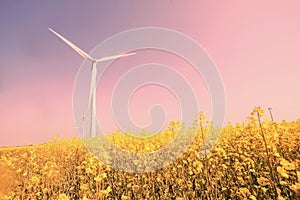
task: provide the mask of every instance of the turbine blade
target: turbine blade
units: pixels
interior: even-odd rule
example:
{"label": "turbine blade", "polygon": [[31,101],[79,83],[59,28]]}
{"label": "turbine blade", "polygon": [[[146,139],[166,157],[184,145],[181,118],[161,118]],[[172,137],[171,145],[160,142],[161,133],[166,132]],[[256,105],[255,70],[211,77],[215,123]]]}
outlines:
{"label": "turbine blade", "polygon": [[86,59],[95,60],[85,52],[78,47],[74,44],[65,38],[61,35],[50,28],[48,28],[49,30],[57,36],[63,41],[67,44],[79,54],[84,58]]}
{"label": "turbine blade", "polygon": [[104,61],[111,60],[122,57],[125,57],[137,54],[135,53],[129,53],[127,54],[123,54],[111,56],[105,57],[98,59],[96,59],[96,62],[100,62]]}

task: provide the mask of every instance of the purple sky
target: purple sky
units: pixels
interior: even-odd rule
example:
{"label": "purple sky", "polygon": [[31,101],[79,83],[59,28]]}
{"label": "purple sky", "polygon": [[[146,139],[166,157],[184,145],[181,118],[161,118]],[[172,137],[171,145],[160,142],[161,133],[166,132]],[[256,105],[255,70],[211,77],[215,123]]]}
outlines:
{"label": "purple sky", "polygon": [[[32,144],[48,141],[53,135],[58,134],[69,137],[76,136],[73,120],[72,107],[72,92],[76,74],[83,60],[79,55],[75,53],[47,30],[51,27],[89,52],[99,43],[112,35],[128,29],[150,26],[170,28],[186,34],[193,38],[204,47],[216,64],[223,80],[227,98],[226,111],[226,122],[230,121],[234,122],[244,120],[254,106],[259,105],[266,109],[271,105],[275,119],[279,121],[283,119],[292,120],[299,118],[300,104],[299,82],[300,66],[299,54],[300,50],[300,14],[298,10],[300,6],[299,1],[286,1],[282,3],[271,1],[223,1],[197,1],[162,0],[142,1],[137,0],[127,1],[108,0],[74,3],[74,1],[54,1],[45,2],[31,1],[1,3],[0,10],[0,140],[0,146]],[[156,89],[150,88],[152,94]],[[140,103],[141,107],[149,105]],[[137,93],[137,99],[142,95]]]}

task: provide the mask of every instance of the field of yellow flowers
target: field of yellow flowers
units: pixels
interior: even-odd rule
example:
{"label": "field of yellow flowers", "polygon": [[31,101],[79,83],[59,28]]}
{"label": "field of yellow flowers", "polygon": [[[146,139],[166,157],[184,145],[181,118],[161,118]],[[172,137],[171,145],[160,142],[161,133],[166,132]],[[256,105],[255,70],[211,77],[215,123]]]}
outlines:
{"label": "field of yellow flowers", "polygon": [[[58,199],[62,200],[73,199],[167,199],[294,199],[300,199],[300,120],[289,122],[274,122],[264,117],[264,111],[257,107],[243,123],[230,124],[221,130],[221,134],[215,146],[206,154],[200,154],[205,149],[202,145],[210,126],[210,122],[204,120],[204,115],[200,114],[195,124],[196,135],[187,151],[173,163],[155,172],[139,173],[122,172],[105,165],[94,157],[85,147],[79,139],[51,141],[45,144],[33,146],[4,148],[0,149],[0,165],[1,169],[0,182],[0,199]],[[179,122],[171,122],[169,128],[155,136],[148,139],[139,140],[129,135],[124,135],[116,133],[107,136],[116,146],[129,151],[141,153],[156,151],[172,141],[178,130]]]}

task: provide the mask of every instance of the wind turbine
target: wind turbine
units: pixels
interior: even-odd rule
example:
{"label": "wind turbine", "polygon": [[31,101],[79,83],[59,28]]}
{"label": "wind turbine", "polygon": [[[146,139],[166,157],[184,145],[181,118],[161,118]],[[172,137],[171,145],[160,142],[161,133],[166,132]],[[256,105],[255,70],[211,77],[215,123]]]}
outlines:
{"label": "wind turbine", "polygon": [[99,62],[111,60],[116,59],[122,57],[130,56],[135,54],[137,53],[132,53],[115,55],[101,58],[100,59],[96,59],[92,57],[68,40],[61,35],[50,28],[48,28],[49,30],[57,36],[63,41],[67,44],[85,59],[92,61],[91,76],[90,92],[89,101],[89,105],[91,114],[90,125],[90,136],[95,138],[96,134],[96,85],[97,79],[96,81],[97,73],[97,63]]}
{"label": "wind turbine", "polygon": [[85,127],[86,123],[85,125],[86,120],[89,120],[85,115],[83,112],[82,123],[82,129],[83,137],[85,137]]}
{"label": "wind turbine", "polygon": [[85,131],[86,123],[84,123],[88,120],[90,120],[90,119],[86,117],[85,113],[83,112],[82,118],[80,119],[81,123],[82,121],[81,126],[77,126],[73,127],[75,128],[79,131],[81,128],[82,132],[81,137],[84,137],[82,138],[86,137]]}

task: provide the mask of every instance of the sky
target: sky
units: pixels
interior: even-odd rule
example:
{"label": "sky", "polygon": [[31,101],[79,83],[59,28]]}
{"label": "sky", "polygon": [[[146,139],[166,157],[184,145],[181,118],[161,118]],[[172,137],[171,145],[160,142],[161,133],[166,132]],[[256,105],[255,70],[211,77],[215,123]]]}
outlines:
{"label": "sky", "polygon": [[[298,10],[300,2],[288,0],[283,3],[279,1],[240,1],[236,0],[226,1],[205,1],[193,0],[187,1],[173,0],[131,1],[109,0],[81,2],[52,0],[40,2],[29,0],[21,2],[6,1],[1,3],[0,10],[0,146],[37,144],[48,141],[56,134],[70,138],[77,135],[76,128],[73,118],[72,101],[73,89],[78,71],[83,62],[81,57],[48,31],[48,27],[53,28],[88,52],[92,51],[98,44],[113,35],[129,29],[147,27],[161,27],[178,31],[194,39],[204,48],[214,62],[222,78],[226,96],[226,108],[225,123],[243,121],[256,105],[266,109],[272,107],[275,120],[280,121],[284,119],[291,121],[300,118],[300,96],[299,89],[300,61],[299,57],[300,47],[300,14]],[[111,97],[110,92],[117,75],[121,76],[125,69],[147,63],[166,63],[185,74],[194,86],[204,111],[210,115],[211,106],[208,92],[202,79],[194,75],[187,64],[168,54],[150,50],[138,51],[136,56],[114,63],[101,80],[104,90],[97,88],[97,97],[104,103],[103,108],[108,108],[100,97]],[[137,90],[129,104],[132,119],[143,125],[149,124],[148,107],[161,101],[170,113],[169,118],[176,117],[179,111],[177,99],[163,88],[151,85],[141,90]],[[97,108],[98,120],[111,117],[100,105]],[[121,64],[129,67],[120,68]]]}

